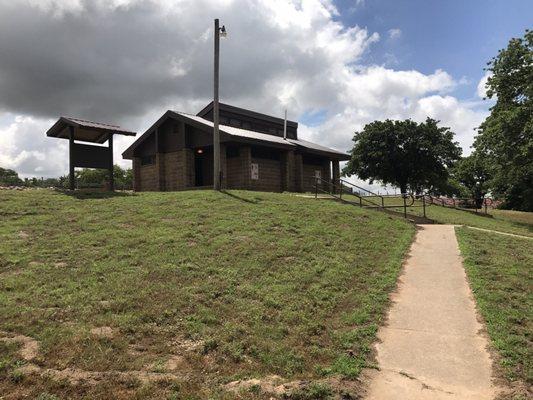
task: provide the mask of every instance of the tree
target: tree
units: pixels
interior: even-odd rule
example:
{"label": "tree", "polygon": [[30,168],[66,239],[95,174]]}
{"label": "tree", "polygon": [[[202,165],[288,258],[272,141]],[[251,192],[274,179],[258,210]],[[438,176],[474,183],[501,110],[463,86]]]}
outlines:
{"label": "tree", "polygon": [[428,118],[422,123],[417,123],[411,120],[397,121],[390,120],[376,121],[366,125],[361,132],[356,132],[353,139],[354,145],[351,151],[351,159],[343,170],[343,175],[355,175],[370,182],[379,181],[387,185],[398,186],[403,194],[409,190],[419,193],[423,190],[439,191],[447,185],[449,173],[448,168],[461,156],[461,149],[457,142],[453,141],[454,134],[448,127],[438,127],[438,121]]}
{"label": "tree", "polygon": [[452,170],[452,175],[453,179],[461,184],[466,190],[469,196],[472,197],[477,208],[482,206],[485,195],[489,192],[491,175],[490,167],[487,163],[487,158],[481,154],[474,152],[469,156],[463,158],[456,163]]}
{"label": "tree", "polygon": [[16,171],[9,169],[1,168],[0,166],[0,185],[11,186],[19,186],[23,184],[23,182],[19,177]]}
{"label": "tree", "polygon": [[474,146],[481,154],[485,154],[493,170],[492,190],[496,197],[502,198],[507,207],[529,211],[533,211],[533,31],[527,30],[524,37],[511,39],[506,49],[500,50],[497,56],[490,61],[487,69],[491,74],[487,82],[487,97],[496,100],[487,119],[480,125]]}
{"label": "tree", "polygon": [[[75,175],[78,187],[93,188],[101,188],[105,186],[109,180],[109,174],[108,170],[102,169],[95,169],[85,168],[76,171]],[[114,165],[113,170],[113,175],[116,189],[132,189],[133,185],[133,174],[131,169],[122,169],[119,165]],[[66,185],[68,184],[68,175],[62,182]]]}

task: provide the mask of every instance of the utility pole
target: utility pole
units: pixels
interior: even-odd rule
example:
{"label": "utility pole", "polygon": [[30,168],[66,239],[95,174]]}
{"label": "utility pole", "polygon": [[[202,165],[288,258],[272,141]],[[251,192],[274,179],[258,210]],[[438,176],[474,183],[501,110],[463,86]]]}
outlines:
{"label": "utility pole", "polygon": [[221,182],[222,178],[220,164],[220,144],[219,121],[219,41],[221,34],[224,38],[226,34],[225,26],[219,27],[219,19],[215,19],[214,22],[214,89],[213,112],[213,123],[214,125],[213,140],[214,166],[213,185],[214,190],[221,191]]}

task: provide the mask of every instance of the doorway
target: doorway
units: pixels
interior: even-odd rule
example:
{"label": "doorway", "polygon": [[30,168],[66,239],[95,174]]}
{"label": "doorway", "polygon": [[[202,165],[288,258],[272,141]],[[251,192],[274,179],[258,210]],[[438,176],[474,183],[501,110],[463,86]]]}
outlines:
{"label": "doorway", "polygon": [[194,162],[195,180],[195,187],[213,186],[213,154],[212,149],[208,148],[197,148],[194,152],[195,156]]}

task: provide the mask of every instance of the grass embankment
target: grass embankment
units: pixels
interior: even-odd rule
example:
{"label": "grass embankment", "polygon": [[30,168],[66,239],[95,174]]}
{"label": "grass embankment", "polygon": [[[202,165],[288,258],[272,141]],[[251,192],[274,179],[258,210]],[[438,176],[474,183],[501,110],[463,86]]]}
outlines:
{"label": "grass embankment", "polygon": [[533,239],[510,237],[473,230],[463,227],[456,230],[468,277],[480,312],[485,319],[489,335],[499,354],[498,360],[502,374],[514,388],[514,394],[504,397],[523,400],[533,397],[531,390],[533,383],[533,273]]}
{"label": "grass embankment", "polygon": [[[328,377],[337,376],[353,379],[372,360],[371,347],[414,232],[413,226],[384,214],[336,203],[279,194],[233,191],[227,194],[199,191],[78,198],[46,190],[16,192],[0,191],[0,330],[38,340],[38,354],[20,354],[20,343],[0,342],[0,391],[6,400],[24,395],[31,397],[57,398],[233,398],[237,396],[223,389],[226,383],[239,379],[277,374],[285,381],[304,379],[322,384],[309,387],[310,392],[328,394]],[[244,391],[240,398],[270,398],[257,384]],[[154,375],[169,373],[169,379],[155,384]],[[19,368],[30,365],[38,373],[21,373]],[[54,372],[46,377],[39,374],[47,368]]]}

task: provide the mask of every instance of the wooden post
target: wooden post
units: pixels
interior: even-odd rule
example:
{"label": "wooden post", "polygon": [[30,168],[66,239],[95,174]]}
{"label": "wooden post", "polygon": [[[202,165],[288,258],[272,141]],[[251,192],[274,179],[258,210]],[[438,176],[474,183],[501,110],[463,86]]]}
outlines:
{"label": "wooden post", "polygon": [[423,207],[423,215],[425,219],[426,217],[426,210],[425,195],[422,195]]}
{"label": "wooden post", "polygon": [[69,189],[71,190],[75,190],[75,186],[74,165],[73,154],[74,148],[73,150],[74,144],[74,127],[70,125],[69,130]]}
{"label": "wooden post", "polygon": [[114,186],[113,165],[113,136],[112,132],[109,136],[108,142],[109,154],[109,190],[113,192],[114,190]]}

